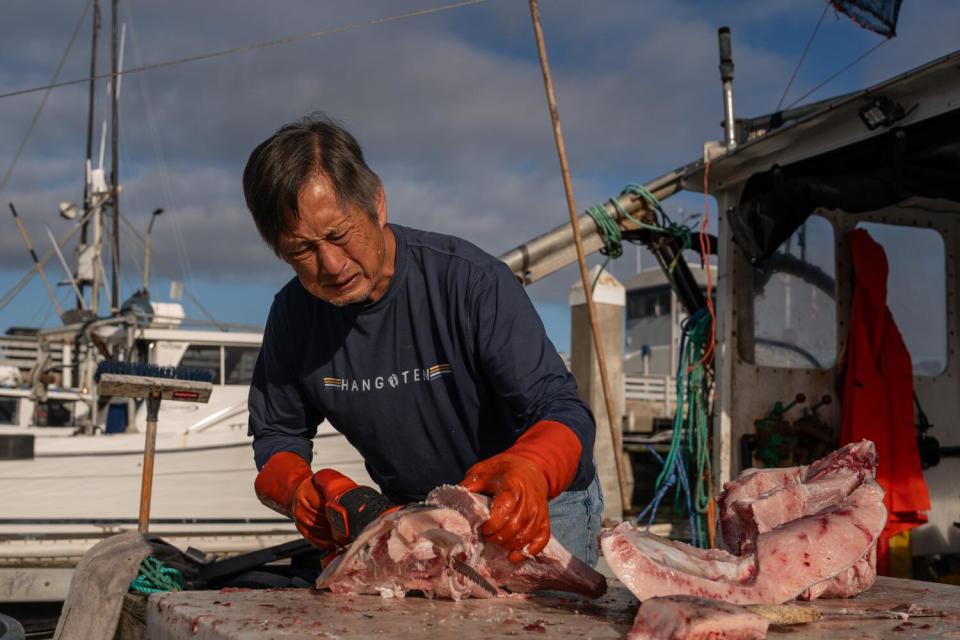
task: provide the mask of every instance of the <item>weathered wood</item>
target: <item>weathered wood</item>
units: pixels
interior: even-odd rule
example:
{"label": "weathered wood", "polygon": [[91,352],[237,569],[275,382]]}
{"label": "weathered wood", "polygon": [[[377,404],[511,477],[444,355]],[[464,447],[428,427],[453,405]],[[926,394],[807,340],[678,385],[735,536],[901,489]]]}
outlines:
{"label": "weathered wood", "polygon": [[126,531],[98,543],[85,554],[74,573],[69,591],[54,636],[55,640],[88,640],[94,638],[113,638],[115,633],[125,597],[131,582],[138,574],[141,561],[152,553],[151,545],[140,534]]}
{"label": "weathered wood", "polygon": [[121,612],[114,640],[144,640],[146,631],[146,608],[148,600],[146,595],[138,593],[128,593],[124,598]]}
{"label": "weathered wood", "polygon": [[148,532],[153,480],[153,474],[156,444],[157,426],[157,421],[148,419],[146,423],[145,445],[141,483],[141,489],[138,519],[138,531],[144,534]]}
{"label": "weathered wood", "polygon": [[144,398],[151,389],[160,391],[162,400],[173,400],[204,403],[208,402],[212,389],[212,383],[206,382],[165,378],[159,378],[119,374],[103,374],[100,379],[98,387],[98,395],[103,396],[138,398]]}
{"label": "weathered wood", "polygon": [[[377,596],[341,596],[304,589],[198,591],[151,595],[147,605],[147,636],[153,640],[230,640],[275,638],[332,637],[351,639],[390,638],[420,640],[424,638],[466,640],[534,635],[545,638],[623,638],[632,625],[639,602],[617,581],[611,580],[608,595],[593,602],[543,597],[516,597],[452,602],[411,596],[405,599],[383,599]],[[814,623],[771,628],[769,637],[795,640],[905,637],[924,639],[960,636],[960,587],[880,577],[872,589],[851,600],[817,600],[814,605],[825,612],[826,618]],[[949,616],[932,618],[924,617],[905,621],[865,618],[829,619],[830,612],[846,609],[891,609],[911,603],[945,612]]]}

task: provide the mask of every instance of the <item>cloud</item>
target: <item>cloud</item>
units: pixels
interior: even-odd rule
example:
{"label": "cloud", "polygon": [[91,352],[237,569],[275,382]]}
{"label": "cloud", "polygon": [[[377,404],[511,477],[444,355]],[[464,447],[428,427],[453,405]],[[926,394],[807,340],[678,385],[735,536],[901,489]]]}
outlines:
{"label": "cloud", "polygon": [[[154,207],[167,209],[155,228],[155,268],[181,278],[183,272],[231,283],[272,280],[285,269],[260,242],[243,204],[239,177],[249,151],[280,125],[319,108],[343,120],[363,144],[369,161],[386,183],[392,221],[462,236],[496,255],[568,220],[526,3],[492,0],[478,6],[125,77],[122,98],[122,208],[132,224],[143,230]],[[704,140],[720,138],[722,113],[715,29],[724,22],[734,28],[737,114],[754,115],[773,110],[816,17],[812,9],[797,10],[788,1],[709,4],[693,2],[608,0],[602,7],[573,0],[551,0],[541,7],[579,208],[616,194],[625,182],[648,180],[698,156]],[[281,3],[223,0],[206,2],[124,0],[128,29],[126,67],[149,63],[436,6],[434,2],[299,0]],[[46,221],[61,233],[67,226],[56,218],[56,203],[80,198],[86,126],[86,85],[55,89],[3,199],[19,204],[36,245]],[[0,43],[0,92],[47,82],[79,12],[75,2],[20,0],[5,13],[5,38]],[[866,73],[869,77],[906,63],[905,49],[937,53],[951,42],[950,23],[906,4],[900,40],[883,47]],[[35,94],[0,101],[0,172],[5,169],[42,96]],[[0,233],[0,269],[17,270],[30,266],[16,233]],[[535,297],[562,301],[577,272],[569,269],[530,290]],[[824,68],[834,68],[836,53],[816,50],[795,91],[812,86]],[[84,28],[62,77],[82,77],[86,72],[89,32]],[[857,28],[832,20],[829,33],[850,34]],[[99,84],[98,119],[104,115],[105,84]],[[950,3],[938,2],[936,11],[957,13]],[[102,46],[110,29],[105,7]],[[109,57],[103,48],[99,68],[105,71]],[[140,257],[134,242],[123,254]]]}

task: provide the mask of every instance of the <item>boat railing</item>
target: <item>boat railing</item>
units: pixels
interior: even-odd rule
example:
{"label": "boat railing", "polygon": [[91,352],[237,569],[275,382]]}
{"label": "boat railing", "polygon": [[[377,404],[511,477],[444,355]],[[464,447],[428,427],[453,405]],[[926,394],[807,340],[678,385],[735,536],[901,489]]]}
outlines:
{"label": "boat railing", "polygon": [[[0,336],[0,366],[13,366],[24,372],[28,372],[36,366],[41,352],[41,345],[37,336],[6,336]],[[51,350],[50,356],[54,364],[62,364],[62,354],[55,350]]]}
{"label": "boat railing", "polygon": [[247,411],[248,407],[246,400],[242,402],[237,403],[218,410],[193,424],[185,432],[191,434],[202,432],[224,421]]}
{"label": "boat railing", "polygon": [[624,396],[626,400],[661,402],[669,409],[676,405],[677,396],[676,391],[676,382],[671,376],[659,375],[636,375],[626,374],[624,378]]}

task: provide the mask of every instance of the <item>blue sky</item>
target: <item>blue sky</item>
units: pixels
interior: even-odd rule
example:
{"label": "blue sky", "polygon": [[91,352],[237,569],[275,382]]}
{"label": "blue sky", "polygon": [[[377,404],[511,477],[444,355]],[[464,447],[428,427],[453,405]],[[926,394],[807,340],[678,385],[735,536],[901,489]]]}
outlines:
{"label": "blue sky", "polygon": [[[462,236],[496,255],[563,222],[567,217],[526,2],[490,0],[478,5],[265,49],[125,77],[121,102],[121,206],[131,225],[143,230],[154,207],[167,209],[155,227],[152,292],[165,301],[170,279],[181,280],[219,320],[261,325],[273,293],[290,275],[260,243],[242,201],[239,176],[249,150],[281,124],[319,108],[344,121],[363,144],[370,164],[384,180],[393,222]],[[729,24],[734,38],[736,111],[741,116],[774,111],[825,3],[820,0],[760,0],[716,2],[540,0],[579,209],[615,194],[628,182],[645,181],[697,157],[705,140],[721,138],[722,107],[717,66],[716,28]],[[125,66],[129,67],[439,6],[438,0],[294,0],[273,2],[213,0],[209,2],[122,0],[121,17],[128,27]],[[0,201],[15,202],[39,251],[49,249],[44,224],[62,235],[69,225],[55,214],[59,201],[81,199],[87,87],[77,85],[53,90]],[[83,0],[19,1],[7,3],[0,39],[0,93],[47,83],[85,4]],[[904,0],[898,35],[861,63],[807,99],[814,100],[863,87],[954,50],[960,19],[960,6],[947,0]],[[790,103],[881,40],[830,9],[784,104]],[[566,351],[570,339],[566,294],[577,273],[569,268],[529,288],[556,345]],[[43,95],[36,93],[0,100],[0,171],[5,173]],[[42,286],[37,279],[0,313],[0,327],[57,322]],[[0,217],[0,294],[5,293],[31,264],[9,214]],[[142,251],[125,229],[121,235],[125,293],[139,285]],[[83,77],[89,63],[89,16],[60,76],[64,79]],[[664,203],[670,213],[702,211],[702,195],[683,194]],[[632,247],[612,270],[624,282],[635,272],[637,259]],[[197,306],[184,300],[190,317],[203,317]],[[109,31],[109,3],[104,3],[104,38]],[[98,118],[103,117],[104,85],[98,93]],[[103,48],[98,62],[104,70],[110,57]],[[60,281],[63,272],[53,263],[50,277]]]}

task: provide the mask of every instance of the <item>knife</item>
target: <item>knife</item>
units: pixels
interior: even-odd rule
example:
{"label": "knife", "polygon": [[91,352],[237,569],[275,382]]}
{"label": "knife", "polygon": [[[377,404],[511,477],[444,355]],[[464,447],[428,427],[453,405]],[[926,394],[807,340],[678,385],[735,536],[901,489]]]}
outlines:
{"label": "knife", "polygon": [[499,592],[496,588],[471,566],[459,559],[454,558],[451,565],[453,569],[494,596],[497,596]]}

